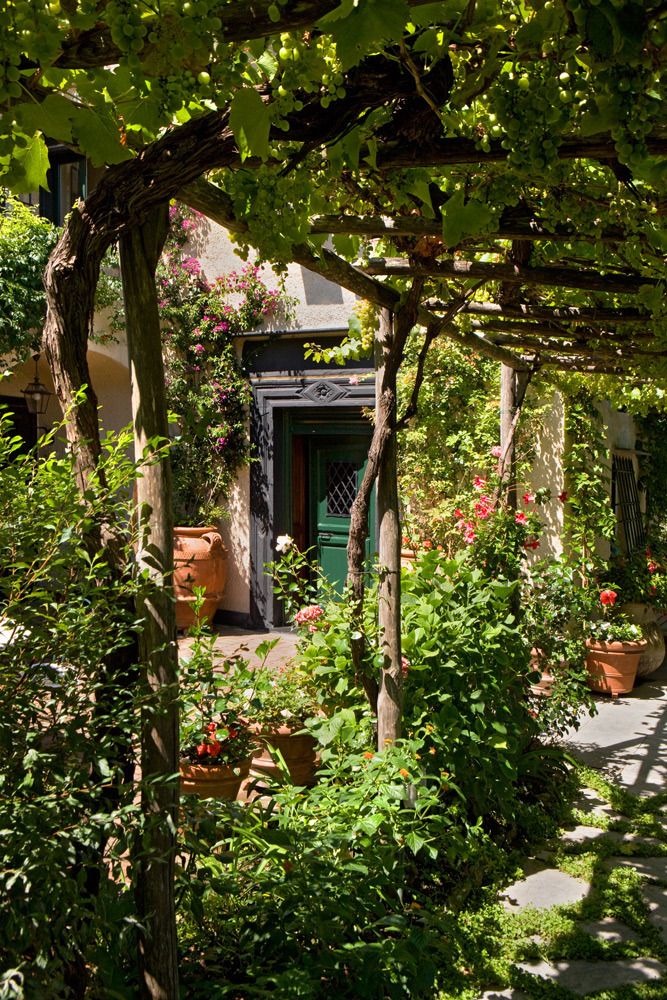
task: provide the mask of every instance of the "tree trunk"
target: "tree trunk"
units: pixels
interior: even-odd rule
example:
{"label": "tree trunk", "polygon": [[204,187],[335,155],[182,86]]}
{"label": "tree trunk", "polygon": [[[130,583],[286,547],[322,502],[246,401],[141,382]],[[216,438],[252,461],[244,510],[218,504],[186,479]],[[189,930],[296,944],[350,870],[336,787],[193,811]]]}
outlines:
{"label": "tree trunk", "polygon": [[394,337],[392,313],[383,309],[376,341],[376,376],[383,387],[382,398],[375,403],[378,410],[385,405],[390,436],[384,449],[378,471],[377,504],[379,532],[379,641],[383,658],[377,704],[378,732],[378,749],[382,750],[401,736],[402,690],[400,571],[401,532],[398,504],[396,418],[396,371],[392,368],[385,378],[385,356],[391,353]]}
{"label": "tree trunk", "polygon": [[143,625],[138,645],[145,698],[142,707],[142,805],[148,832],[136,854],[136,886],[139,918],[146,929],[139,936],[139,969],[142,995],[153,1000],[176,1000],[179,994],[174,889],[175,835],[179,794],[178,779],[178,730],[176,628],[171,582],[173,566],[173,528],[170,462],[164,449],[168,431],[155,270],[168,228],[167,203],[155,209],[144,223],[121,237],[120,249],[128,347],[131,373],[135,453],[142,461],[137,487],[140,536],[136,570],[145,574],[146,584],[136,603]]}
{"label": "tree trunk", "polygon": [[402,361],[405,344],[409,333],[416,321],[423,282],[417,278],[413,283],[405,301],[398,310],[395,317],[394,334],[383,353],[384,367],[376,376],[376,416],[365,473],[357,496],[352,506],[347,554],[348,558],[348,581],[352,594],[352,634],[351,647],[355,673],[363,685],[373,711],[377,712],[378,683],[376,678],[368,674],[364,666],[365,644],[363,619],[364,599],[364,577],[365,545],[369,530],[369,514],[371,493],[383,461],[384,455],[395,429],[396,375]]}

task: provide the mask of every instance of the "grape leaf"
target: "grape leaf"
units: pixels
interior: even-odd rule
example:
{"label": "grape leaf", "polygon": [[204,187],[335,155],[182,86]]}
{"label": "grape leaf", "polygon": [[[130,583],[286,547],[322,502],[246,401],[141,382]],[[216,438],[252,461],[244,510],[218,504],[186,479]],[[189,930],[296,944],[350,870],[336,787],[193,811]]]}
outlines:
{"label": "grape leaf", "polygon": [[234,95],[231,106],[230,119],[230,124],[238,145],[243,161],[252,154],[264,160],[268,157],[268,142],[270,126],[270,117],[269,112],[258,92],[251,88],[243,88]]}
{"label": "grape leaf", "polygon": [[70,142],[72,138],[72,122],[78,111],[64,95],[56,94],[50,94],[40,103],[27,103],[19,105],[15,110],[17,121],[23,129],[30,134],[39,131],[54,139],[64,142]]}
{"label": "grape leaf", "polygon": [[121,134],[117,122],[109,116],[98,113],[92,109],[78,108],[73,127],[73,135],[80,149],[91,161],[96,166],[101,166],[118,163],[131,157],[131,151],[121,143]]}
{"label": "grape leaf", "polygon": [[368,0],[365,4],[352,9],[348,15],[330,25],[328,29],[337,47],[337,52],[344,71],[355,65],[370,51],[376,48],[382,40],[395,40],[400,38],[409,16],[409,9],[405,0]]}
{"label": "grape leaf", "polygon": [[12,159],[8,170],[2,177],[2,184],[15,193],[25,193],[37,190],[40,187],[47,187],[46,175],[49,166],[47,146],[41,133],[37,132],[31,137],[27,137],[25,145],[16,144],[13,153]]}
{"label": "grape leaf", "polygon": [[487,230],[494,214],[487,204],[476,199],[471,199],[465,203],[463,191],[459,190],[453,194],[442,208],[442,226],[443,240],[448,249],[457,245],[465,235],[477,235]]}

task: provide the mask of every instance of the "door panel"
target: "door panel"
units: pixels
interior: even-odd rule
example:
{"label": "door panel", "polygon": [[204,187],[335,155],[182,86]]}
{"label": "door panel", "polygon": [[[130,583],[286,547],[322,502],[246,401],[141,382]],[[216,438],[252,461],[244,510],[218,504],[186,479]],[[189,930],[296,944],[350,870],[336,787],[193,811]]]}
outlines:
{"label": "door panel", "polygon": [[[316,439],[311,441],[312,527],[318,563],[323,574],[338,592],[342,592],[347,572],[347,546],[350,523],[350,511],[363,476],[367,458],[367,446],[358,439],[343,444],[333,439]],[[371,554],[370,538],[367,544],[367,559]]]}

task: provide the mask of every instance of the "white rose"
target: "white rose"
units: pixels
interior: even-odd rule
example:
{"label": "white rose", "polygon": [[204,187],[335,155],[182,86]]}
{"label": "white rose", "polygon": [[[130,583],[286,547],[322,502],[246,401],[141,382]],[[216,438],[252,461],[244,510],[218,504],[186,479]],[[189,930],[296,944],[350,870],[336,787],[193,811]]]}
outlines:
{"label": "white rose", "polygon": [[293,538],[286,534],[282,535],[279,535],[276,540],[276,544],[275,548],[278,553],[283,554],[287,552],[293,546],[294,542]]}

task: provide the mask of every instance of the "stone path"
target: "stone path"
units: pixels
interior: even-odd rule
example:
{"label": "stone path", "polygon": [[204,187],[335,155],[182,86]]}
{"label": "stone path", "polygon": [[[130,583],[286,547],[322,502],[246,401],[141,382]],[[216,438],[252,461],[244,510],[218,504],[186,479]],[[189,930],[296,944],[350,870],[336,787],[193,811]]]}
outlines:
{"label": "stone path", "polygon": [[[655,794],[667,792],[667,660],[660,669],[628,695],[614,700],[599,697],[598,714],[566,737],[568,746],[579,760],[633,795],[642,796],[646,807],[655,811],[640,817],[649,824],[650,836],[632,831],[633,817],[622,813],[623,802],[613,805],[599,791],[586,788],[577,806],[576,821],[538,855],[525,861],[523,877],[502,891],[500,903],[517,922],[548,927],[554,915],[564,921],[567,934],[530,933],[525,939],[525,959],[515,961],[513,980],[519,980],[520,988],[484,992],[479,1000],[528,1000],[550,996],[549,983],[557,988],[553,998],[589,996],[631,985],[652,984],[658,989],[648,995],[667,998],[667,803],[651,802]],[[633,904],[625,906],[621,901],[624,891]],[[603,912],[617,905],[620,913]],[[636,993],[620,992],[624,998]],[[597,918],[589,917],[597,909]]]}
{"label": "stone path", "polygon": [[[257,647],[267,641],[277,640],[276,645],[268,655],[266,663],[270,667],[278,667],[292,658],[296,652],[297,636],[289,631],[270,631],[264,632],[250,631],[229,626],[214,627],[216,633],[215,648],[216,654],[221,658],[229,658],[240,656],[249,660],[251,664],[259,665],[259,660],[256,654]],[[187,655],[187,651],[192,640],[182,637],[179,641],[179,650],[182,655]]]}

